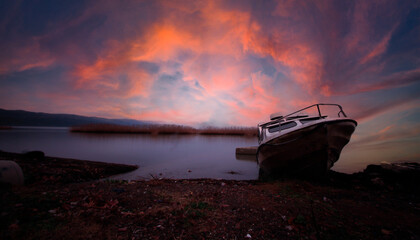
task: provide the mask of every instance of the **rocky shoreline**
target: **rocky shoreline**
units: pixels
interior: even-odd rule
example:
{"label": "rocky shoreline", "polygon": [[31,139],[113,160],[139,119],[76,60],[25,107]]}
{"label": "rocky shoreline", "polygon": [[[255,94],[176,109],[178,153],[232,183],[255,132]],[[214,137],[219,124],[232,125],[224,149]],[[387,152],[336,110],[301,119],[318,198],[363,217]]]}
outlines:
{"label": "rocky shoreline", "polygon": [[418,189],[420,178],[419,164],[413,163],[386,165],[371,165],[363,172],[350,175],[331,171],[324,179],[281,179],[269,182],[255,181],[234,181],[207,179],[178,180],[172,179],[155,179],[148,181],[132,181],[98,180],[113,175],[133,170],[137,167],[132,166],[46,157],[42,153],[20,154],[0,152],[0,160],[8,159],[16,161],[22,168],[25,178],[25,186],[0,185],[0,239],[338,239],[420,239],[420,193]]}

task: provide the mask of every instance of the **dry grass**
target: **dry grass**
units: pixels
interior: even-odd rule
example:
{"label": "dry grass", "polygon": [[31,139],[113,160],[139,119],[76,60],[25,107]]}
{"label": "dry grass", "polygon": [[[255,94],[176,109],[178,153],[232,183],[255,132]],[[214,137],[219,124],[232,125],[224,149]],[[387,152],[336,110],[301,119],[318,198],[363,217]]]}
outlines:
{"label": "dry grass", "polygon": [[121,133],[144,134],[150,134],[154,135],[163,134],[190,134],[213,135],[227,135],[250,136],[257,136],[257,129],[252,127],[228,127],[224,128],[208,127],[199,129],[187,126],[177,125],[156,125],[134,126],[130,126],[107,124],[88,124],[90,125],[77,126],[70,129],[71,132],[96,133]]}
{"label": "dry grass", "polygon": [[222,128],[208,127],[206,128],[198,129],[198,134],[207,135],[228,135],[253,136],[257,136],[257,128],[253,127],[228,127]]}

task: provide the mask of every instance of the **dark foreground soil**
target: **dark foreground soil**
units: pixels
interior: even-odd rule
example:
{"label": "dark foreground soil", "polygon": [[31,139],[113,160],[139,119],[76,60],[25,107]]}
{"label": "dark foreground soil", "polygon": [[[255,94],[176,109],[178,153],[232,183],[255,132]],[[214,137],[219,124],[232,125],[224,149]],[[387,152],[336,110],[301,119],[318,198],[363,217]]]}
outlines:
{"label": "dark foreground soil", "polygon": [[110,175],[132,170],[133,166],[101,163],[0,153],[0,159],[13,159],[22,167],[25,176],[31,176],[24,186],[11,186],[3,184],[0,188],[0,239],[420,239],[420,207],[419,174],[405,174],[401,176],[377,167],[371,167],[363,173],[349,175],[332,172],[323,179],[313,180],[285,179],[268,182],[254,181],[232,181],[207,179],[185,180],[116,181],[112,180],[92,181]]}

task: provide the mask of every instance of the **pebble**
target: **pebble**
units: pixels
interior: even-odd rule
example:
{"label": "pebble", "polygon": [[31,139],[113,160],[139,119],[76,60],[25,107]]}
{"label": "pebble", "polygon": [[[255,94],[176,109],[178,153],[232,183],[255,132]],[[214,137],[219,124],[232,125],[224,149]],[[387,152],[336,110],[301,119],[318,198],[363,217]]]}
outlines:
{"label": "pebble", "polygon": [[290,231],[293,230],[293,226],[289,225],[288,224],[285,228]]}

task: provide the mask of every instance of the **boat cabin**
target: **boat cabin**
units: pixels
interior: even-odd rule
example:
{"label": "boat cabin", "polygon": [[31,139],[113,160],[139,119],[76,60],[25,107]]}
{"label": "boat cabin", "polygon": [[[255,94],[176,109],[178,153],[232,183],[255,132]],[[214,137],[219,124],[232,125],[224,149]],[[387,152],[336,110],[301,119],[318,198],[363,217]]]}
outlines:
{"label": "boat cabin", "polygon": [[[292,113],[285,116],[280,115],[280,113],[275,113],[270,115],[270,121],[263,123],[258,125],[258,132],[259,143],[263,142],[266,139],[270,139],[276,136],[290,132],[298,128],[300,128],[309,123],[315,123],[323,120],[329,117],[321,113],[320,107],[325,105],[330,106],[337,106],[339,110],[337,114],[337,118],[347,117],[343,110],[341,106],[337,104],[315,104],[308,107],[302,109],[298,111]],[[302,113],[304,111],[315,107],[318,113],[319,114],[310,116]]]}

